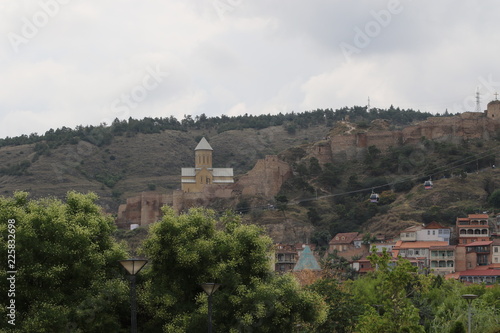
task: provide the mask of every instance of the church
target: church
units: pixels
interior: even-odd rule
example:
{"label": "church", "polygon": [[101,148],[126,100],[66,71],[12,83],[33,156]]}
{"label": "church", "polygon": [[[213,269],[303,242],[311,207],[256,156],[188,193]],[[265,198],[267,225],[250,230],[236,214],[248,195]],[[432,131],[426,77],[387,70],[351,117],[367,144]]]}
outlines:
{"label": "church", "polygon": [[183,192],[203,192],[204,187],[208,185],[226,185],[235,183],[234,182],[233,168],[212,168],[212,154],[213,150],[207,140],[203,137],[195,148],[195,168],[181,168],[181,188]]}

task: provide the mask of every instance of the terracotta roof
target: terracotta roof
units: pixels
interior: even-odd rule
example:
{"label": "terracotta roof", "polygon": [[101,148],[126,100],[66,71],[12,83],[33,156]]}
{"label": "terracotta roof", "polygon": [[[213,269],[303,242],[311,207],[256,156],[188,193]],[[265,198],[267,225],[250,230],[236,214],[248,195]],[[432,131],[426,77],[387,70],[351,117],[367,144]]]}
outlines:
{"label": "terracotta roof", "polygon": [[489,215],[487,214],[470,214],[469,213],[468,218],[473,219],[488,219],[489,217]]}
{"label": "terracotta roof", "polygon": [[352,243],[357,236],[359,234],[356,232],[353,232],[349,233],[339,233],[334,236],[330,241],[329,244],[348,244]]}
{"label": "terracotta roof", "polygon": [[486,246],[492,244],[492,241],[475,241],[477,242],[473,242],[466,245],[466,247],[475,246]]}
{"label": "terracotta roof", "polygon": [[492,245],[498,246],[499,244],[500,246],[500,239],[495,239],[493,240],[492,241]]}
{"label": "terracotta roof", "polygon": [[425,248],[429,248],[433,246],[447,246],[449,242],[441,241],[416,241],[414,242],[402,242],[400,246],[396,246],[393,248],[398,250],[402,249]]}
{"label": "terracotta roof", "polygon": [[469,270],[461,272],[460,273],[460,277],[465,276],[500,276],[500,269],[496,269],[480,270],[475,269],[473,270]]}
{"label": "terracotta roof", "polygon": [[444,229],[446,228],[437,222],[434,221],[430,223],[425,226],[424,229]]}

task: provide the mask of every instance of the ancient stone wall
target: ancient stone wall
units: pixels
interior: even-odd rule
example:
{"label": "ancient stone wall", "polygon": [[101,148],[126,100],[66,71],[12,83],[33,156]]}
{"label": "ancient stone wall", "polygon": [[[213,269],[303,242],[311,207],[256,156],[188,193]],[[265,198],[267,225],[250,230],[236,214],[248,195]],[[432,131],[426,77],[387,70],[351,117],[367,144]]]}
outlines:
{"label": "ancient stone wall", "polygon": [[[333,160],[347,159],[358,159],[362,158],[366,152],[366,148],[373,145],[381,150],[406,144],[413,144],[419,142],[424,138],[431,140],[459,143],[464,140],[477,139],[481,139],[488,140],[496,136],[496,132],[500,129],[500,122],[491,118],[487,117],[482,113],[466,112],[453,117],[434,117],[415,125],[406,127],[402,130],[389,131],[389,130],[370,131],[358,133],[340,134],[329,137],[329,142],[331,150],[331,155]],[[317,151],[313,151],[312,155],[316,157],[320,156]]]}
{"label": "ancient stone wall", "polygon": [[143,192],[141,195],[133,197],[127,199],[127,203],[119,206],[116,222],[117,226],[121,228],[130,228],[130,224],[138,224],[142,226],[158,221],[161,217],[161,208],[165,205],[172,205],[172,195],[163,194],[155,192]]}
{"label": "ancient stone wall", "polygon": [[116,222],[119,227],[125,228],[129,228],[131,224],[138,224],[142,226],[155,222],[161,218],[161,207],[164,205],[171,205],[176,212],[187,211],[189,208],[199,206],[208,206],[214,199],[230,199],[235,198],[241,195],[248,196],[253,196],[258,195],[271,198],[275,196],[279,191],[283,183],[292,176],[292,171],[290,166],[274,155],[269,155],[264,159],[258,160],[254,168],[235,183],[226,185],[206,185],[202,192],[185,192],[181,190],[176,190],[170,195],[160,194],[153,192],[143,193],[139,196],[128,198],[126,204],[120,205]]}
{"label": "ancient stone wall", "polygon": [[264,159],[258,160],[253,169],[239,179],[233,188],[236,190],[241,191],[242,196],[253,196],[258,195],[266,197],[274,197],[279,191],[284,182],[292,176],[292,169],[287,163],[282,161],[275,155],[267,155]]}

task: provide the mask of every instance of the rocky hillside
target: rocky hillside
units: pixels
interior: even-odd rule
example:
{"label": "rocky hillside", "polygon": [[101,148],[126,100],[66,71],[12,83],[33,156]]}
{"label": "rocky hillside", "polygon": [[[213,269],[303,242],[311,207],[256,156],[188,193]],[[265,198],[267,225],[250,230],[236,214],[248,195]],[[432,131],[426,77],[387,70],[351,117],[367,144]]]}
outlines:
{"label": "rocky hillside", "polygon": [[116,213],[118,205],[127,198],[143,191],[153,190],[168,193],[180,187],[180,168],[194,166],[194,149],[202,136],[207,138],[214,150],[214,167],[234,167],[236,177],[250,170],[258,160],[268,154],[277,154],[291,147],[306,143],[313,143],[325,136],[328,131],[327,126],[315,126],[296,130],[292,135],[282,126],[275,126],[258,130],[250,129],[225,131],[219,134],[215,131],[194,130],[190,131],[165,130],[160,133],[115,136],[109,144],[99,146],[83,140],[79,140],[72,144],[66,144],[52,149],[40,148],[40,144],[34,144],[0,147],[0,194],[9,195],[18,190],[29,191],[33,197],[49,196],[64,197],[66,192],[72,190],[83,192],[94,191],[102,198],[100,203],[109,213]]}

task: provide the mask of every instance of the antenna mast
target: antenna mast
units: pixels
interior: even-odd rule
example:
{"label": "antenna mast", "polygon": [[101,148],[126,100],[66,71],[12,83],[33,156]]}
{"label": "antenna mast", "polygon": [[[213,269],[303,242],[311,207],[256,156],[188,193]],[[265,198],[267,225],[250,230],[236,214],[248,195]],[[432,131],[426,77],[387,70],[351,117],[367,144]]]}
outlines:
{"label": "antenna mast", "polygon": [[479,86],[476,90],[476,109],[475,111],[477,112],[481,112],[480,99]]}
{"label": "antenna mast", "polygon": [[370,111],[370,97],[368,96],[367,113],[368,112]]}

